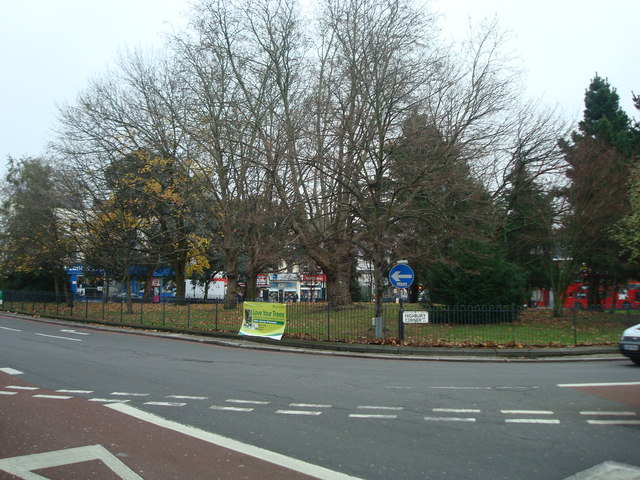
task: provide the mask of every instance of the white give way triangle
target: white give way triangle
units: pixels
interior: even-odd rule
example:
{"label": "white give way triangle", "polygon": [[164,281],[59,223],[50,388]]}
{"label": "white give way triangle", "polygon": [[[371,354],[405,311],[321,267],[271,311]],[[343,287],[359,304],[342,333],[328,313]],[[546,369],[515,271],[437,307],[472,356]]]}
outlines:
{"label": "white give way triangle", "polygon": [[123,480],[144,480],[101,445],[87,446],[29,455],[0,459],[0,471],[4,471],[25,480],[48,480],[47,477],[34,473],[35,470],[55,467],[88,461],[97,460],[101,461]]}

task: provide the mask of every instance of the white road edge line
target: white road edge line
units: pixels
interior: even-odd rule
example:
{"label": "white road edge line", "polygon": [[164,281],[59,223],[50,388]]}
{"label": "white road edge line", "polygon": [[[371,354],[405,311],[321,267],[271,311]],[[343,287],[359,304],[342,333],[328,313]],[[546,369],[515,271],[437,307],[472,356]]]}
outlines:
{"label": "white road edge line", "polygon": [[119,412],[162,427],[238,452],[323,480],[362,480],[357,477],[351,476],[274,452],[228,438],[221,435],[205,431],[198,428],[178,423],[124,404],[108,404],[107,407]]}

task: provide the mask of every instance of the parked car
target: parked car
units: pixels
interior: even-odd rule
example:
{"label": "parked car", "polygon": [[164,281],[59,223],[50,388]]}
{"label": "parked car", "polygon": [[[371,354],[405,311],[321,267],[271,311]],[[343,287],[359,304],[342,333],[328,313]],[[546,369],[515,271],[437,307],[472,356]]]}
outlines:
{"label": "parked car", "polygon": [[640,324],[638,324],[625,330],[623,333],[619,343],[619,348],[621,353],[632,360],[635,364],[640,366]]}
{"label": "parked car", "polygon": [[[122,292],[117,294],[113,295],[112,300],[114,302],[122,303],[126,302],[126,293]],[[133,302],[140,302],[144,299],[141,296],[136,293],[131,292],[131,298]]]}

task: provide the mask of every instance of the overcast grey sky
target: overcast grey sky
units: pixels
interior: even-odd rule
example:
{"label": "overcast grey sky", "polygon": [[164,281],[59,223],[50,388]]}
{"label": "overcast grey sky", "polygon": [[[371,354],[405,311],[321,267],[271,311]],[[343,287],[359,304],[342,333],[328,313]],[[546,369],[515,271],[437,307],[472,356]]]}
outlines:
{"label": "overcast grey sky", "polygon": [[[53,137],[57,105],[73,101],[92,76],[100,74],[115,60],[118,51],[126,47],[160,45],[163,33],[181,29],[184,24],[183,13],[189,8],[190,0],[0,0],[0,63],[2,67],[0,78],[0,175],[4,176],[7,157],[39,156]],[[584,92],[596,72],[607,78],[620,95],[623,108],[633,117],[638,118],[638,112],[632,107],[631,92],[640,93],[639,37],[636,24],[640,16],[640,0],[541,0],[526,2],[511,0],[431,0],[432,7],[442,14],[441,25],[444,34],[452,38],[461,38],[470,24],[497,17],[500,27],[512,31],[511,46],[519,57],[519,65],[527,71],[528,96],[541,99],[550,106],[558,105],[568,121],[578,121],[582,116]]]}

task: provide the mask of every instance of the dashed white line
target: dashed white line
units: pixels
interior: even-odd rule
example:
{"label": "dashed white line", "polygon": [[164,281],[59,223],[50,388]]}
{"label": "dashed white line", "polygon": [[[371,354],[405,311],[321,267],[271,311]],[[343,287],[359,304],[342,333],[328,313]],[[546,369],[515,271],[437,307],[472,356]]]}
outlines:
{"label": "dashed white line", "polygon": [[592,416],[636,416],[638,413],[631,411],[581,411],[579,415]]}
{"label": "dashed white line", "polygon": [[3,387],[8,389],[27,390],[31,391],[35,390],[38,390],[39,388],[39,387],[19,386],[11,385],[7,385],[9,386]]}
{"label": "dashed white line", "polygon": [[20,332],[23,331],[18,329],[7,327],[1,327],[0,325],[0,329],[11,331]]}
{"label": "dashed white line", "polygon": [[14,395],[18,394],[18,392],[12,391],[1,391],[0,389],[0,395]]}
{"label": "dashed white line", "polygon": [[40,333],[35,333],[35,335],[45,337],[59,339],[67,340],[72,341],[81,342],[84,340],[73,338],[60,336],[44,334]]}
{"label": "dashed white line", "polygon": [[522,418],[516,418],[514,419],[505,419],[506,424],[507,423],[530,424],[560,424],[560,420],[556,419],[550,419],[534,418],[530,419]]}
{"label": "dashed white line", "polygon": [[54,399],[70,399],[74,397],[70,396],[56,395],[42,394],[33,395],[33,398],[37,398]]}
{"label": "dashed white line", "polygon": [[551,415],[555,412],[551,411],[545,410],[501,410],[501,413],[505,414],[528,415]]}
{"label": "dashed white line", "polygon": [[315,411],[295,410],[277,410],[276,412],[277,414],[292,415],[301,415],[316,416],[322,414],[322,412],[320,411]]}
{"label": "dashed white line", "polygon": [[87,401],[95,402],[106,403],[125,403],[131,401],[128,399],[119,399],[121,398],[115,399],[96,398],[92,398]]}
{"label": "dashed white line", "polygon": [[226,402],[232,403],[245,404],[263,405],[267,405],[271,402],[265,401],[246,400],[238,399],[227,399]]}
{"label": "dashed white line", "polygon": [[332,405],[326,404],[319,404],[299,403],[291,403],[288,405],[292,407],[309,408],[332,408]]}
{"label": "dashed white line", "polygon": [[208,407],[213,410],[229,411],[238,412],[250,412],[254,410],[254,408],[250,407],[239,407],[223,406],[219,406],[216,405]]}
{"label": "dashed white line", "polygon": [[427,416],[423,418],[426,421],[450,422],[476,422],[476,418],[470,417],[435,417]]}
{"label": "dashed white line", "polygon": [[450,413],[481,413],[481,409],[465,409],[459,408],[461,409],[453,408],[433,408],[432,410],[433,412]]}
{"label": "dashed white line", "polygon": [[147,402],[143,403],[146,405],[163,406],[169,406],[173,407],[184,406],[186,405],[186,403],[180,402],[165,402],[149,401],[151,402]]}
{"label": "dashed white line", "polygon": [[176,395],[170,395],[166,397],[169,398],[175,399],[194,400],[204,400],[208,399],[208,397],[200,396],[196,396]]}
{"label": "dashed white line", "polygon": [[168,420],[158,416],[121,404],[115,404],[108,407],[123,413],[128,414],[135,418],[194,437],[212,444],[221,446],[259,459],[268,462],[323,480],[359,480],[354,477],[350,476],[299,460],[295,459],[251,445],[240,442],[209,432]]}
{"label": "dashed white line", "polygon": [[640,382],[608,382],[606,383],[590,383],[568,384],[559,384],[556,386],[563,388],[589,387],[596,387],[617,386],[640,385]]}
{"label": "dashed white line", "polygon": [[384,419],[396,419],[397,415],[374,414],[350,414],[349,417],[352,418],[365,418]]}
{"label": "dashed white line", "polygon": [[141,397],[149,396],[149,394],[147,393],[142,393],[122,392],[111,392],[110,395],[120,396],[124,396]]}
{"label": "dashed white line", "polygon": [[404,409],[404,407],[388,406],[378,406],[362,405],[357,407],[359,409],[381,410],[384,410],[399,411]]}
{"label": "dashed white line", "polygon": [[89,394],[93,393],[93,391],[87,390],[74,390],[60,389],[55,391],[58,393],[62,393],[81,394]]}
{"label": "dashed white line", "polygon": [[597,425],[640,425],[640,420],[593,420],[591,419],[586,421],[588,424]]}

